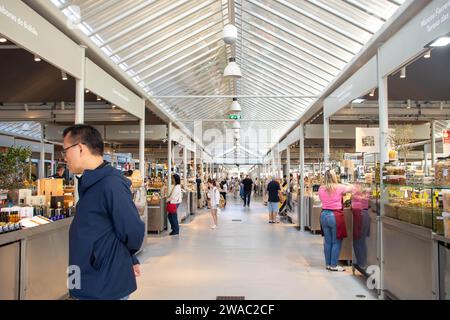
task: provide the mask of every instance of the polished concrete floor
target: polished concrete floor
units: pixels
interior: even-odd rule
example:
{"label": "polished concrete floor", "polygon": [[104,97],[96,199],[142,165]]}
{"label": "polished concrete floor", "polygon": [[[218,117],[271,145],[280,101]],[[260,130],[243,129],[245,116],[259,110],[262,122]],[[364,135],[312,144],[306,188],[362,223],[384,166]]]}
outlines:
{"label": "polished concrete floor", "polygon": [[170,236],[166,233],[159,235],[150,235],[147,239],[147,247],[140,255],[142,275],[138,279],[138,289],[130,299],[214,299],[218,296],[243,296],[247,299],[301,300],[306,299],[376,299],[375,295],[366,288],[364,279],[360,276],[353,276],[349,266],[345,272],[330,272],[325,269],[323,254],[323,237],[306,232],[300,232],[291,223],[268,224],[267,209],[260,200],[252,199],[251,208],[243,208],[239,201],[232,199],[220,215],[217,230],[210,229],[211,219],[208,210],[201,210],[189,223],[181,225],[179,236]]}

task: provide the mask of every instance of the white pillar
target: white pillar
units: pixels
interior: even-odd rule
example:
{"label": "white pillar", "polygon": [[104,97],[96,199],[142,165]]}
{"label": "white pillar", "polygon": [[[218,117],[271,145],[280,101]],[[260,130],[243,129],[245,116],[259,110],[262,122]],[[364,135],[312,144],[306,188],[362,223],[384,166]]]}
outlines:
{"label": "white pillar", "polygon": [[184,187],[186,191],[187,189],[188,184],[187,169],[187,148],[185,144],[183,147],[183,164],[184,182]]}
{"label": "white pillar", "polygon": [[40,150],[40,154],[39,169],[39,173],[38,175],[39,179],[45,178],[45,153],[44,134],[45,134],[44,130],[44,126],[45,125],[41,124],[41,131]]}
{"label": "white pillar", "polygon": [[324,162],[325,166],[328,166],[330,163],[330,144],[329,125],[329,118],[324,117],[323,123],[324,137]]}
{"label": "white pillar", "polygon": [[144,178],[146,176],[145,167],[145,112],[144,114],[144,118],[140,120],[140,130],[139,149],[139,159],[141,176]]}
{"label": "white pillar", "polygon": [[430,145],[426,144],[424,146],[424,160],[423,158],[424,164],[424,168],[423,168],[425,175],[429,175],[428,158],[429,146]]}
{"label": "white pillar", "polygon": [[286,150],[287,159],[286,163],[287,171],[286,175],[288,180],[287,185],[289,191],[290,189],[290,147],[289,144]]}
{"label": "white pillar", "polygon": [[283,176],[282,171],[281,156],[279,148],[279,144],[277,148],[277,154],[278,156],[277,161],[278,159],[277,170],[277,174],[282,180]]}
{"label": "white pillar", "polygon": [[304,182],[304,158],[305,160],[304,153],[304,125],[300,123],[299,129],[300,133],[299,148],[299,158],[300,166],[299,164],[300,184],[300,217],[299,221],[300,225],[300,231],[304,231],[305,229],[305,219],[306,215],[305,208],[305,203],[304,199],[305,195],[304,191],[305,187]]}
{"label": "white pillar", "polygon": [[435,139],[436,129],[435,122],[433,119],[431,122],[431,138],[430,136],[431,144],[431,166],[434,167],[436,160],[436,137]]}
{"label": "white pillar", "polygon": [[85,52],[86,48],[85,46],[81,46],[82,52],[82,68],[81,77],[80,79],[76,78],[76,84],[75,107],[75,124],[83,124],[84,122],[84,109],[85,99],[84,101],[85,95]]}
{"label": "white pillar", "polygon": [[[389,144],[388,137],[389,133],[388,116],[388,78],[383,75],[381,71],[380,54],[380,49],[378,49],[377,61],[378,69],[378,82],[379,96],[378,100],[379,106],[379,121],[380,143],[380,190],[383,190],[383,167],[384,163],[388,162],[389,158],[388,151],[389,153]],[[383,224],[380,219],[378,221],[379,238],[378,243],[379,261],[384,261],[384,252],[383,248],[384,238]],[[380,298],[384,299],[384,264],[380,262],[380,284],[381,294]],[[382,217],[384,214],[384,206],[380,206],[380,213]],[[383,192],[381,194],[381,202],[385,196]]]}
{"label": "white pillar", "polygon": [[198,177],[197,176],[197,163],[196,159],[197,153],[197,145],[194,143],[193,163],[193,167],[194,171],[193,170],[194,178]]}
{"label": "white pillar", "polygon": [[168,129],[168,190],[172,189],[171,188],[172,182],[171,183],[172,167],[172,126],[172,122],[169,122]]}

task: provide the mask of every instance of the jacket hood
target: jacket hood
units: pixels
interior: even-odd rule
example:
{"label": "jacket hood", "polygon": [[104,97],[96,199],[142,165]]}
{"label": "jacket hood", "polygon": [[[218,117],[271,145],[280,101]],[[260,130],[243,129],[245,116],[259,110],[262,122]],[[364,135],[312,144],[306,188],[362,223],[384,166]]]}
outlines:
{"label": "jacket hood", "polygon": [[88,189],[95,184],[104,178],[108,176],[117,176],[121,178],[127,185],[129,188],[131,185],[131,181],[125,178],[120,171],[114,168],[109,164],[105,164],[103,167],[92,170],[85,170],[82,176],[79,180],[78,190],[81,196],[84,192]]}

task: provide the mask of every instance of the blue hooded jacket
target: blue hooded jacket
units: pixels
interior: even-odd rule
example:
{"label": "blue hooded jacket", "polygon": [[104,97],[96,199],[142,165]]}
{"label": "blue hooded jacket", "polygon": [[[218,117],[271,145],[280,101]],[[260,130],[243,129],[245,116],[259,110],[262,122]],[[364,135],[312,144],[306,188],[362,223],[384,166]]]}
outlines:
{"label": "blue hooded jacket", "polygon": [[137,289],[133,266],[139,263],[134,255],[141,247],[145,234],[145,225],[142,221],[132,199],[130,188],[131,182],[122,175],[120,171],[105,163],[95,170],[85,170],[78,185],[79,200],[76,207],[76,214],[70,227],[69,236],[69,266],[79,266],[81,273],[80,289],[69,289],[70,295],[77,299],[93,299],[116,300],[127,296]]}

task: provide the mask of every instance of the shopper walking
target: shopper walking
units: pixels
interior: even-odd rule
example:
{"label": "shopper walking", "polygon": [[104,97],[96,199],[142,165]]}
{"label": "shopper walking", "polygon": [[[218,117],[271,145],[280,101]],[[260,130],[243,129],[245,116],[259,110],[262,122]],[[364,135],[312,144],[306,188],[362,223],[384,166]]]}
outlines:
{"label": "shopper walking", "polygon": [[176,204],[176,206],[177,210],[173,213],[168,213],[168,218],[171,226],[172,232],[171,230],[170,235],[178,235],[179,233],[179,226],[177,212],[179,206],[182,201],[182,192],[180,182],[180,176],[177,174],[173,174],[172,177],[172,183],[171,190],[169,190],[169,195],[167,199],[167,203]]}
{"label": "shopper walking", "polygon": [[199,175],[197,174],[196,178],[197,196],[197,208],[202,208],[203,206],[201,202],[202,198],[201,189],[202,181]]}
{"label": "shopper walking", "polygon": [[62,153],[70,172],[77,176],[79,200],[76,206],[76,214],[70,227],[69,234],[69,266],[79,271],[80,280],[79,285],[69,289],[70,295],[76,299],[85,299],[124,300],[137,289],[136,276],[140,275],[139,261],[134,254],[141,248],[145,234],[145,225],[142,221],[133,200],[130,188],[131,184],[130,180],[124,177],[120,171],[114,168],[103,160],[104,143],[100,134],[93,126],[79,124],[66,128],[63,133],[63,149]]}
{"label": "shopper walking", "polygon": [[275,223],[276,221],[276,217],[278,213],[278,204],[280,200],[279,193],[281,189],[279,182],[274,178],[272,178],[272,180],[267,186],[266,193],[267,191],[268,197],[268,201],[269,219],[269,223]]}
{"label": "shopper walking", "polygon": [[224,208],[226,207],[227,201],[228,186],[226,180],[223,180],[220,185],[221,188],[220,193],[223,196],[224,200]]}
{"label": "shopper walking", "polygon": [[211,180],[208,182],[209,186],[209,196],[211,203],[211,215],[213,220],[213,224],[211,226],[212,229],[216,229],[218,222],[217,216],[217,212],[219,207],[220,198],[220,194],[217,188],[217,185],[215,180]]}
{"label": "shopper walking", "polygon": [[324,236],[324,252],[327,270],[334,271],[345,271],[343,268],[337,265],[338,264],[342,241],[347,235],[347,234],[343,212],[343,204],[342,199],[344,194],[352,191],[352,187],[348,187],[340,184],[338,184],[336,175],[333,170],[326,170],[324,178],[324,185],[320,186],[319,191],[319,197],[322,203],[322,211],[320,220]]}
{"label": "shopper walking", "polygon": [[247,175],[246,177],[242,182],[244,194],[244,207],[248,206],[249,208],[250,204],[250,200],[252,191],[253,180]]}

